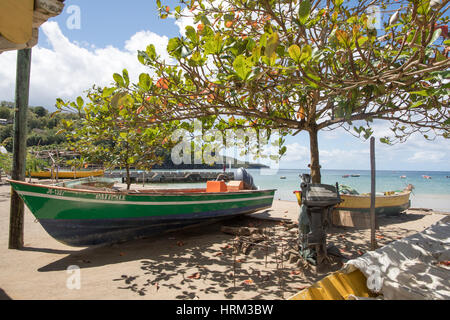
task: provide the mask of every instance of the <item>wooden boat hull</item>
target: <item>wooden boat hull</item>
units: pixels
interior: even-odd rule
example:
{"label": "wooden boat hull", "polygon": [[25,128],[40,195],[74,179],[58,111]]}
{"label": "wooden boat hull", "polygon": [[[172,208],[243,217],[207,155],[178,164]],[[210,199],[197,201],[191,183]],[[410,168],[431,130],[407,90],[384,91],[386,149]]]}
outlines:
{"label": "wooden boat hull", "polygon": [[197,190],[161,190],[143,193],[128,192],[128,193],[85,190],[65,188],[10,181],[12,186],[47,232],[58,241],[71,246],[85,246],[124,241],[169,231],[248,213],[271,207],[275,190],[265,190],[213,193],[208,193]]}
{"label": "wooden boat hull", "polygon": [[[393,215],[398,214],[406,210],[410,207],[410,191],[404,191],[404,192],[396,194],[381,196],[376,196],[375,206],[375,210],[376,214]],[[343,201],[335,207],[335,210],[343,211],[358,212],[366,212],[370,211],[371,204],[370,195],[349,195],[341,194],[340,196]]]}
{"label": "wooden boat hull", "polygon": [[376,295],[371,292],[367,287],[367,279],[362,272],[357,269],[355,271],[348,273],[339,270],[318,281],[309,287],[302,290],[288,299],[289,300],[348,300],[350,296],[354,296],[362,298],[374,298]]}
{"label": "wooden boat hull", "polygon": [[[81,178],[92,177],[103,176],[104,174],[104,170],[95,170],[93,171],[59,171],[58,174],[58,178],[61,179],[77,179]],[[52,171],[43,171],[39,172],[31,172],[30,175],[32,178],[45,179],[55,179],[56,177],[56,171],[50,172]]]}

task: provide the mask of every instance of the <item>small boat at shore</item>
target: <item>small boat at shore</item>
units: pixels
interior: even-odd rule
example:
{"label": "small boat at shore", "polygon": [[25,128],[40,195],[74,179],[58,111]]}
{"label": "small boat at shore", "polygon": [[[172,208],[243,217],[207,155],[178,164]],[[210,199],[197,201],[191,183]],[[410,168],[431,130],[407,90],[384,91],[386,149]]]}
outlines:
{"label": "small boat at shore", "polygon": [[79,171],[68,171],[64,170],[62,171],[50,170],[48,171],[43,171],[27,173],[27,176],[30,176],[31,178],[46,179],[53,179],[57,178],[62,179],[77,179],[89,177],[96,177],[104,175],[104,170]]}
{"label": "small boat at shore", "polygon": [[191,189],[156,189],[123,191],[112,189],[109,181],[101,181],[99,186],[93,179],[86,182],[66,182],[55,185],[36,184],[17,181],[8,181],[46,231],[55,239],[70,246],[86,246],[124,241],[132,239],[146,237],[164,232],[177,230],[186,227],[198,225],[253,212],[272,207],[275,190],[243,190],[242,187],[236,189],[236,184],[229,183],[229,189],[223,181],[208,182],[207,188]]}
{"label": "small boat at shore", "polygon": [[[412,186],[408,186],[404,191],[397,191],[385,192],[384,195],[377,195],[375,202],[375,211],[377,215],[381,214],[390,215],[398,214],[410,208],[410,197]],[[341,194],[340,195],[342,202],[333,209],[337,211],[362,212],[365,213],[370,212],[371,204],[371,198],[370,194]]]}

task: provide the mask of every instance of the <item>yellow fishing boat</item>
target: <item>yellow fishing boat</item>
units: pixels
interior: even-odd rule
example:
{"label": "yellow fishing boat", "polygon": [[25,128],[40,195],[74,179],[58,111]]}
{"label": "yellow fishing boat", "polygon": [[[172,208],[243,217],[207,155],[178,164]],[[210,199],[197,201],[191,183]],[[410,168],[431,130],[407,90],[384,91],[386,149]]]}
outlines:
{"label": "yellow fishing boat", "polygon": [[57,175],[59,179],[76,179],[90,177],[103,176],[104,174],[104,170],[93,170],[91,171],[58,171],[60,172],[53,171],[49,171],[31,172],[30,175],[32,178],[45,179],[55,179]]}
{"label": "yellow fishing boat", "polygon": [[[387,192],[383,195],[377,195],[375,202],[375,210],[376,214],[397,214],[406,210],[410,207],[410,198],[411,190],[408,188],[400,192]],[[335,207],[335,210],[343,211],[364,212],[370,212],[371,200],[370,194],[355,195],[351,194],[342,194],[340,195],[342,202]]]}
{"label": "yellow fishing boat", "polygon": [[321,280],[315,283],[309,287],[302,290],[288,299],[289,300],[349,300],[352,296],[364,298],[371,298],[376,297],[367,287],[367,280],[363,273],[357,269],[347,274],[342,270],[333,273]]}

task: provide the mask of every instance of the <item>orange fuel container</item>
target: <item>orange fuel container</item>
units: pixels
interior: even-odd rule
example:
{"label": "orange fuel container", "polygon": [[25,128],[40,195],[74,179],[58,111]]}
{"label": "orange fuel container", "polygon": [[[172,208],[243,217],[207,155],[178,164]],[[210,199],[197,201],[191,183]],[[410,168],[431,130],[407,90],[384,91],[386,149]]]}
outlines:
{"label": "orange fuel container", "polygon": [[226,192],[227,190],[227,186],[225,182],[223,181],[207,181],[207,185],[206,192]]}

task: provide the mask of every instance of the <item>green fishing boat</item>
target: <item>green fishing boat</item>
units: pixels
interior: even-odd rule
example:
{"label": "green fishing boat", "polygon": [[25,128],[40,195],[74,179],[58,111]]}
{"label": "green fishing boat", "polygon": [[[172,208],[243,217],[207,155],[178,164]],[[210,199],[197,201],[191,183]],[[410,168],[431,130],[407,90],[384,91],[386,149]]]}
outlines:
{"label": "green fishing boat", "polygon": [[164,232],[253,212],[271,207],[275,190],[249,190],[210,192],[206,189],[176,189],[120,191],[104,187],[97,189],[90,179],[90,184],[86,185],[73,183],[67,187],[55,185],[36,184],[17,181],[9,181],[12,187],[19,195],[36,218],[48,233],[58,241],[71,246],[86,246],[123,241],[131,239],[144,237]]}

